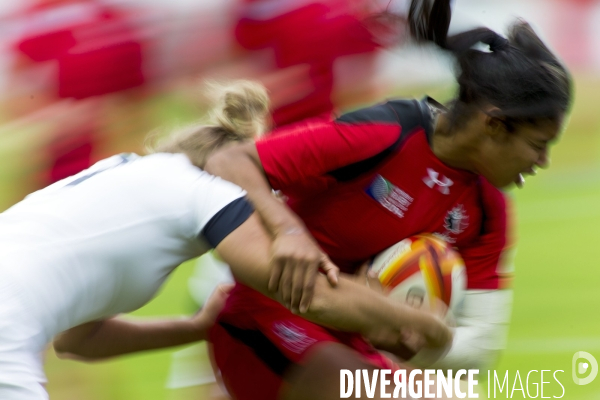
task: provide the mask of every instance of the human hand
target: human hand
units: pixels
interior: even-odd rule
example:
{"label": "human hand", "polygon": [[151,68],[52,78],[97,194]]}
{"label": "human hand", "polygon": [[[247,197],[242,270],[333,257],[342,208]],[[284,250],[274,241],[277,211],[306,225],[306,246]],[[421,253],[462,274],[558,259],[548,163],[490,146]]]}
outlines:
{"label": "human hand", "polygon": [[230,293],[234,286],[233,284],[222,284],[217,286],[206,302],[196,314],[189,319],[194,329],[198,331],[199,335],[206,340],[208,336],[208,331],[214,324],[219,314],[222,310]]}
{"label": "human hand", "polygon": [[410,315],[405,326],[398,330],[386,330],[381,327],[373,327],[372,331],[368,333],[367,338],[379,349],[390,352],[405,360],[409,359],[424,348],[436,349],[444,347],[452,341],[453,334],[445,320],[447,309],[444,303],[440,300],[435,299],[430,308],[414,304],[405,304],[405,312]]}
{"label": "human hand", "polygon": [[269,291],[279,292],[285,306],[293,311],[303,313],[307,311],[313,296],[316,279],[320,269],[325,273],[330,284],[336,287],[338,280],[339,270],[321,250],[310,235],[302,228],[292,228],[276,236],[271,247],[271,271],[269,283]]}

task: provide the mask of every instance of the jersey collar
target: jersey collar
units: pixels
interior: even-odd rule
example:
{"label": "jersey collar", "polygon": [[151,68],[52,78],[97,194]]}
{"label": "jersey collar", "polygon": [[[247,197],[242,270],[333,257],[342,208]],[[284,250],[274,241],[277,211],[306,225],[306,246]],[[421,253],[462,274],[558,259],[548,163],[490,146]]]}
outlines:
{"label": "jersey collar", "polygon": [[434,132],[435,121],[437,116],[442,113],[448,111],[446,107],[434,99],[426,95],[422,100],[418,101],[419,108],[420,114],[421,112],[422,126],[425,131],[428,143],[431,144],[431,142]]}

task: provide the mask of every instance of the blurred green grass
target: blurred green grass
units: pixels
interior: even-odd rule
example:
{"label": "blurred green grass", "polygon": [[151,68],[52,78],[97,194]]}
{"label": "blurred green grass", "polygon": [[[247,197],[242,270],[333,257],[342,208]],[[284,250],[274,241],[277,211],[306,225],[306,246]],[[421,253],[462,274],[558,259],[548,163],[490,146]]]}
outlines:
{"label": "blurred green grass", "polygon": [[[497,369],[501,377],[508,369],[511,388],[517,369],[525,385],[525,376],[529,370],[565,370],[557,376],[565,388],[564,399],[583,400],[600,398],[600,378],[586,386],[576,386],[571,379],[571,358],[576,351],[587,351],[600,359],[600,320],[597,316],[600,305],[598,290],[600,286],[600,245],[596,243],[600,236],[600,118],[596,112],[600,77],[580,75],[576,81],[576,100],[568,128],[552,152],[552,168],[527,181],[526,189],[514,192],[518,222],[518,250],[516,260],[515,296],[508,346]],[[164,389],[172,351],[158,351],[90,365],[57,359],[50,351],[47,358],[48,388],[52,398],[69,400],[130,399],[158,400],[184,398],[183,394]],[[177,315],[190,311],[186,281],[191,272],[191,262],[180,267],[172,276],[157,298],[134,314],[140,316]],[[151,102],[158,120],[186,121],[194,114],[177,99],[169,98]],[[17,183],[8,179],[24,161],[16,157],[0,175],[0,189]],[[10,141],[0,140],[0,152],[5,153],[8,147],[21,148],[29,142]],[[544,396],[560,396],[561,390],[555,383],[546,385]],[[450,89],[442,88],[428,92],[443,100],[449,97]],[[423,87],[401,93],[421,95]],[[523,398],[518,390],[513,398]],[[0,200],[11,198],[6,192]],[[544,380],[554,382],[550,374]],[[201,393],[194,398],[204,398]]]}

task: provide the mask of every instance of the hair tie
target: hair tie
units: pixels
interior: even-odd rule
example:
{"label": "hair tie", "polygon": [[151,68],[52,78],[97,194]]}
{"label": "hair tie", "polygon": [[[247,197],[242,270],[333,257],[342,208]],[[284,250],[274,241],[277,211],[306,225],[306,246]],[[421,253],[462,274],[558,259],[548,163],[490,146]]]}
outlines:
{"label": "hair tie", "polygon": [[496,34],[490,41],[489,45],[490,51],[495,52],[504,50],[508,48],[509,47],[509,43],[508,39]]}

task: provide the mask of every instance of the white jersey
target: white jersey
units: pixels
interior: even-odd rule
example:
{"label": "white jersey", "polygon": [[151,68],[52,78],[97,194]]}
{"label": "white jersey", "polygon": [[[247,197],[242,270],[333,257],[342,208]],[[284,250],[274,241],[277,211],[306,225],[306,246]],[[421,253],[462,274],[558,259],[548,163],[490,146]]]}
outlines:
{"label": "white jersey", "polygon": [[160,153],[142,157],[135,155],[119,155],[101,161],[85,171],[38,191],[0,215],[0,281],[9,282],[17,287],[21,301],[42,325],[47,340],[59,332],[86,322],[137,309],[150,300],[167,277],[178,265],[207,251],[209,246],[200,234],[212,217],[227,205],[245,194],[242,189],[194,167],[184,155]]}

